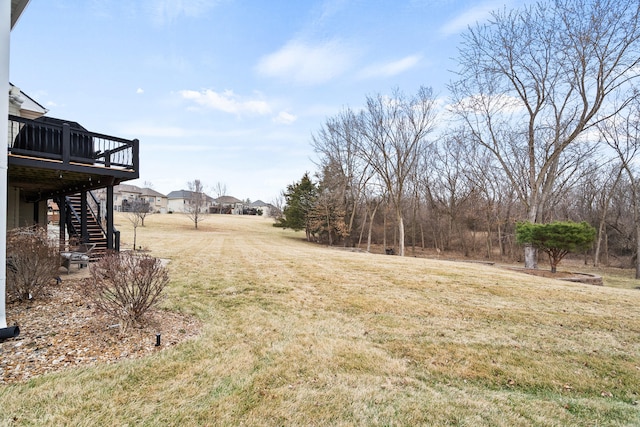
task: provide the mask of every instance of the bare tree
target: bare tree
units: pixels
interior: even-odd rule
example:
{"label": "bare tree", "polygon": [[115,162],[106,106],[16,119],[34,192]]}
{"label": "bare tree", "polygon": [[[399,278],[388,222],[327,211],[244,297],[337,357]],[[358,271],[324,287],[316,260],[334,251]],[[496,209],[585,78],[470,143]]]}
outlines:
{"label": "bare tree", "polygon": [[137,246],[137,228],[140,226],[144,227],[144,219],[152,213],[150,205],[148,201],[141,199],[136,199],[130,202],[126,212],[127,218],[133,226],[134,235],[133,242],[133,249],[136,250]]}
{"label": "bare tree", "polygon": [[184,207],[184,212],[192,221],[196,229],[198,228],[198,223],[202,221],[204,216],[207,212],[207,196],[204,191],[204,187],[202,183],[199,179],[196,179],[188,183],[189,192],[190,192],[188,200]]}
{"label": "bare tree", "polygon": [[367,162],[359,155],[358,150],[359,145],[358,118],[352,110],[348,109],[334,117],[329,118],[317,134],[313,136],[313,144],[316,152],[321,155],[319,166],[322,168],[321,183],[325,188],[331,188],[332,198],[338,209],[345,212],[344,245],[353,245],[352,236],[357,213],[363,202],[365,189],[373,173]]}
{"label": "bare tree", "polygon": [[621,168],[626,174],[629,180],[631,189],[631,196],[633,211],[633,221],[635,226],[636,256],[636,269],[635,278],[640,280],[640,171],[638,170],[636,162],[640,153],[640,101],[632,104],[625,110],[624,114],[609,120],[600,124],[601,135],[610,147],[614,149],[621,163]]}
{"label": "bare tree", "polygon": [[435,102],[431,89],[422,87],[415,96],[409,98],[396,89],[390,97],[380,95],[367,97],[366,107],[359,116],[359,130],[362,134],[359,155],[363,157],[375,172],[383,184],[395,213],[398,234],[399,256],[405,256],[405,231],[403,213],[403,203],[407,182],[413,174],[421,153],[428,142],[426,136],[433,130],[435,119]]}
{"label": "bare tree", "polygon": [[[566,164],[569,148],[587,139],[586,132],[602,121],[617,114],[636,95],[627,91],[632,81],[638,77],[637,68],[640,58],[640,3],[634,0],[606,0],[591,2],[576,0],[556,0],[549,3],[538,3],[519,10],[495,12],[489,23],[476,26],[465,34],[460,53],[460,79],[451,86],[455,111],[471,132],[473,142],[482,146],[497,160],[525,207],[527,219],[532,222],[541,221],[558,186],[557,179],[562,169],[566,174],[573,169]],[[525,267],[536,268],[538,254],[531,245],[525,248]],[[618,106],[608,101],[613,97],[623,100]]]}
{"label": "bare tree", "polygon": [[[214,194],[215,194],[217,199],[221,198],[223,196],[227,195],[227,185],[219,181],[214,185],[213,190]],[[223,212],[223,204],[219,202],[218,203],[218,210],[221,215]]]}
{"label": "bare tree", "polygon": [[130,205],[129,211],[140,219],[140,226],[144,227],[145,226],[144,222],[146,217],[154,213],[150,203],[146,200],[140,198],[133,201]]}
{"label": "bare tree", "polygon": [[513,191],[509,182],[504,178],[504,174],[496,163],[494,157],[477,145],[465,143],[467,139],[464,129],[458,129],[459,135],[455,138],[460,143],[456,146],[463,151],[458,151],[457,156],[464,158],[466,165],[463,171],[469,183],[473,183],[474,190],[477,194],[473,201],[474,207],[478,220],[483,220],[486,230],[486,257],[492,259],[494,238],[498,245],[500,259],[506,254],[506,229],[510,222],[509,218],[513,201]]}
{"label": "bare tree", "polygon": [[136,249],[138,229],[140,226],[144,227],[144,220],[147,216],[152,214],[151,206],[147,200],[141,199],[136,199],[129,203],[126,210],[127,218],[133,227],[133,248],[134,252]]}
{"label": "bare tree", "polygon": [[[569,202],[580,207],[582,211],[582,217],[586,218],[590,218],[590,222],[595,225],[597,232],[593,257],[593,266],[599,268],[603,250],[603,245],[606,252],[607,220],[612,205],[612,201],[624,176],[625,171],[618,161],[617,157],[612,160],[604,161],[601,159],[606,158],[603,152],[598,162],[598,168],[596,172],[585,176],[576,190],[569,198]],[[608,260],[608,255],[605,251],[605,260]]]}
{"label": "bare tree", "polygon": [[217,198],[227,195],[227,185],[221,182],[217,182],[213,188],[214,193],[215,193]]}
{"label": "bare tree", "polygon": [[423,174],[431,180],[430,184],[427,184],[432,204],[443,213],[447,221],[445,232],[447,236],[447,241],[450,242],[457,231],[462,251],[467,255],[466,243],[463,235],[464,227],[462,221],[466,205],[474,190],[473,181],[464,173],[469,167],[468,158],[465,154],[465,145],[459,133],[452,133],[442,137],[437,148],[430,151],[425,155],[427,164],[423,166],[423,170],[430,170],[430,173]]}
{"label": "bare tree", "polygon": [[285,204],[284,194],[280,194],[275,198],[271,202],[271,207],[268,212],[269,217],[273,218],[277,220],[283,217],[283,211]]}

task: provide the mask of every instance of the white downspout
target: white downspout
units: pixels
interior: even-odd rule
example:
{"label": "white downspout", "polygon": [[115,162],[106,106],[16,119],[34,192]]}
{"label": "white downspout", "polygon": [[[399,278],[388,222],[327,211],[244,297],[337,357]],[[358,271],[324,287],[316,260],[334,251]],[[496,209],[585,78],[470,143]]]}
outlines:
{"label": "white downspout", "polygon": [[6,285],[6,241],[7,219],[7,171],[8,167],[7,162],[8,132],[9,97],[9,78],[11,15],[11,1],[0,1],[0,15],[1,19],[0,26],[0,87],[2,88],[0,92],[0,146],[5,148],[0,156],[0,237],[2,244],[0,244],[0,328],[7,328],[5,307]]}
{"label": "white downspout", "polygon": [[0,125],[0,147],[5,147],[0,156],[0,338],[6,338],[15,336],[19,334],[19,327],[13,327],[7,328],[6,315],[6,242],[7,220],[7,199],[8,195],[7,186],[8,159],[7,158],[8,136],[9,97],[10,43],[11,21],[11,1],[5,0],[0,0],[0,89]]}

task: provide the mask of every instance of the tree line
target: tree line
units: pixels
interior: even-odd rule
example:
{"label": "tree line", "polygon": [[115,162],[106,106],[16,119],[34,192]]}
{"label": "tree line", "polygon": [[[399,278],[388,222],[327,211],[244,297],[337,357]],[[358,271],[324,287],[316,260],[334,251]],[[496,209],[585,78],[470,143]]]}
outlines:
{"label": "tree line", "polygon": [[640,104],[637,84],[640,55],[640,3],[633,1],[610,1],[556,0],[492,13],[491,19],[468,29],[459,50],[457,70],[446,101],[437,98],[429,87],[421,87],[413,96],[396,89],[389,95],[367,95],[362,109],[347,108],[326,120],[311,138],[317,157],[318,172],[289,186],[283,193],[286,205],[276,225],[306,230],[307,239],[334,245],[360,246],[380,244],[402,255],[420,249],[461,252],[466,256],[521,260],[530,268],[537,267],[537,247],[527,244],[523,252],[515,243],[516,222],[545,223],[561,220],[586,221],[598,231],[590,256],[594,264],[633,260],[640,278],[639,244],[640,224],[638,163]]}

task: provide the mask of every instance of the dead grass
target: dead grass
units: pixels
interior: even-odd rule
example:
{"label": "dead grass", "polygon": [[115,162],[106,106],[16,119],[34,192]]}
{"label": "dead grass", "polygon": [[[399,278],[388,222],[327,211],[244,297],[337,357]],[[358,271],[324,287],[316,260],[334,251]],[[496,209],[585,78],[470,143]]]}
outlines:
{"label": "dead grass", "polygon": [[[165,307],[198,316],[205,323],[201,337],[144,359],[127,361],[112,365],[75,369],[0,388],[1,425],[484,425],[499,426],[560,425],[639,425],[640,377],[640,319],[638,290],[567,283],[476,264],[330,250],[302,242],[302,235],[271,227],[269,221],[251,217],[211,216],[195,230],[189,219],[176,214],[148,216],[145,228],[138,228],[138,242],[155,256],[168,259],[171,279]],[[129,224],[123,218],[118,223],[124,243],[133,241]]]}

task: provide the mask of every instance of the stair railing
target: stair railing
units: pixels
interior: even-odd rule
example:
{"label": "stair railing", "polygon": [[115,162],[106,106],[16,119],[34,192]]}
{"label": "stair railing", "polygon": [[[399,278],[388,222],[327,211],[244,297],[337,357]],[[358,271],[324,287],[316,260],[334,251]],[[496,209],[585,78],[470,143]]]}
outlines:
{"label": "stair railing", "polygon": [[[104,236],[107,236],[106,226],[103,221],[102,215],[101,202],[96,198],[95,194],[91,191],[88,192],[89,196],[90,196],[87,204],[93,215],[100,227]],[[115,251],[120,251],[120,232],[113,226],[110,231],[113,235],[113,242]]]}
{"label": "stair railing", "polygon": [[[74,225],[73,220],[75,219],[78,223],[82,223],[81,217],[71,203],[69,196],[65,196],[65,206],[68,208],[66,218],[66,224],[69,236],[74,236],[82,242],[84,241],[84,236],[80,236],[80,234]],[[96,221],[103,235],[106,237],[107,235],[102,219],[100,205],[101,207],[100,201],[98,200],[93,192],[89,191],[90,198],[88,200],[87,206],[90,213]],[[120,233],[114,226],[111,231],[113,234],[114,250],[119,251],[120,249]]]}
{"label": "stair railing", "polygon": [[83,238],[78,231],[75,226],[73,220],[76,219],[77,223],[81,223],[81,219],[78,213],[72,205],[68,196],[65,196],[64,201],[64,207],[67,211],[67,215],[65,215],[66,225],[70,239],[74,238],[78,239],[78,244],[82,242]]}

